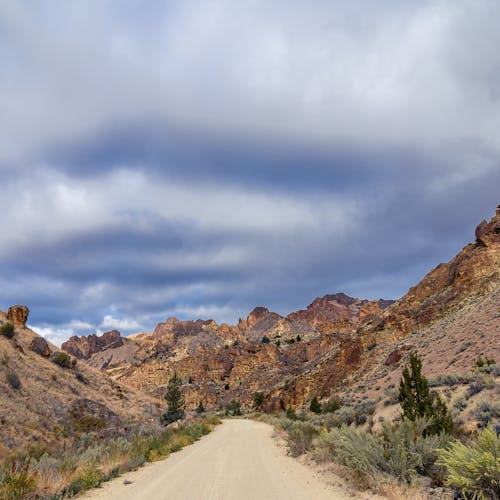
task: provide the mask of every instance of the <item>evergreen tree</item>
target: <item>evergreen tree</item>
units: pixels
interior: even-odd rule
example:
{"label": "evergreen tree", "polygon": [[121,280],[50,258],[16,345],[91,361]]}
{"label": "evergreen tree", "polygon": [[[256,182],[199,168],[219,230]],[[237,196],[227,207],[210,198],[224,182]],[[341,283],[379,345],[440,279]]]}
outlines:
{"label": "evergreen tree", "polygon": [[165,425],[167,425],[183,418],[184,416],[185,401],[180,388],[182,383],[181,379],[175,373],[174,376],[169,380],[165,397],[168,406],[166,411],[161,418],[161,422]]}
{"label": "evergreen tree", "polygon": [[403,418],[411,421],[415,421],[417,417],[426,417],[432,419],[433,423],[426,431],[427,434],[438,434],[442,431],[451,432],[453,422],[446,406],[437,393],[431,393],[427,379],[421,374],[422,363],[420,358],[416,352],[412,351],[409,356],[409,363],[405,365],[400,383],[399,400],[403,413]]}
{"label": "evergreen tree", "polygon": [[317,414],[320,414],[322,410],[321,408],[321,404],[319,402],[317,397],[315,396],[314,396],[311,401],[310,404],[310,411],[311,411]]}
{"label": "evergreen tree", "polygon": [[203,413],[204,413],[205,409],[202,402],[200,401],[198,406],[196,410],[197,414],[200,415]]}

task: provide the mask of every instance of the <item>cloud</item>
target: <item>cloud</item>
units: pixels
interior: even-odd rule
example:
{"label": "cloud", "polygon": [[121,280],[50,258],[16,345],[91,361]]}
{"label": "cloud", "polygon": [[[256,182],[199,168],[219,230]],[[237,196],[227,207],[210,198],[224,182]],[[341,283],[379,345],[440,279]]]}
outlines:
{"label": "cloud", "polygon": [[103,320],[100,326],[103,328],[107,328],[123,330],[128,331],[138,331],[141,327],[138,322],[133,320],[127,319],[121,319],[115,318],[110,315],[106,315]]}
{"label": "cloud", "polygon": [[322,1],[306,4],[281,1],[243,4],[227,1],[147,4],[129,0],[119,3],[98,1],[32,4],[0,2],[0,118],[2,189],[2,230],[0,234],[0,304],[28,303],[33,321],[51,338],[109,328],[150,330],[167,316],[212,316],[219,321],[235,321],[259,303],[283,313],[303,307],[317,295],[339,291],[370,298],[400,296],[438,262],[449,259],[472,237],[474,225],[490,215],[498,201],[499,169],[500,73],[498,3],[492,0],[415,2]]}

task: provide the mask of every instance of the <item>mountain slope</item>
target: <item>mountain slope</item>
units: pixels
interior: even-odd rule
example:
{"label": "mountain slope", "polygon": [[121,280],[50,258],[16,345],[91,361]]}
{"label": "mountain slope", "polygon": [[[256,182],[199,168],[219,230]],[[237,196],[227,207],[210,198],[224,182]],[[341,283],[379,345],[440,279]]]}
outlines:
{"label": "mountain slope", "polygon": [[156,421],[159,414],[158,402],[152,398],[112,380],[106,375],[81,362],[76,362],[25,326],[28,308],[17,306],[9,309],[9,313],[0,312],[0,324],[14,322],[16,329],[12,340],[0,334],[0,461],[10,452],[29,448],[36,453],[46,448],[57,447],[70,442],[80,433],[92,430],[104,435],[132,426]]}

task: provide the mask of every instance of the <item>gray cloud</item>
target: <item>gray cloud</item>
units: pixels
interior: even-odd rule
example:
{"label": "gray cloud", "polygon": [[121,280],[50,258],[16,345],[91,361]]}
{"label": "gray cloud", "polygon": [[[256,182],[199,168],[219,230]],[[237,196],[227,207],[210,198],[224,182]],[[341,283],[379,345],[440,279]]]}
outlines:
{"label": "gray cloud", "polygon": [[438,262],[449,258],[471,239],[474,225],[494,211],[500,183],[499,144],[500,35],[495,24],[500,8],[495,1],[368,2],[231,2],[224,0],[211,2],[151,3],[101,1],[61,3],[0,2],[0,164],[3,192],[2,230],[0,237],[0,304],[29,303],[34,324],[56,341],[72,333],[120,325],[126,331],[151,328],[168,314],[233,321],[259,303],[283,312],[302,307],[320,293],[342,291],[371,298],[400,296]]}

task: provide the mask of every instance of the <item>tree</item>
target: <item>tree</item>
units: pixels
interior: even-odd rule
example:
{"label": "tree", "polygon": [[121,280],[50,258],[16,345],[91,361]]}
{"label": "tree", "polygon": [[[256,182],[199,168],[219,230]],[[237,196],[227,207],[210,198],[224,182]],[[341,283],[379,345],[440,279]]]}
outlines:
{"label": "tree", "polygon": [[254,395],[254,400],[253,405],[255,409],[256,409],[260,408],[264,401],[265,397],[264,393],[262,392],[255,392]]}
{"label": "tree", "polygon": [[200,415],[205,412],[205,409],[202,402],[200,400],[198,407],[196,408],[196,412],[199,416]]}
{"label": "tree", "polygon": [[398,398],[403,412],[403,419],[407,419],[411,421],[415,421],[417,417],[426,417],[432,419],[432,424],[426,431],[426,435],[439,434],[442,430],[450,434],[453,424],[450,414],[445,404],[437,393],[431,393],[427,379],[421,374],[422,364],[421,360],[416,352],[411,351],[409,355],[409,362],[405,365],[400,383],[400,389]]}
{"label": "tree", "polygon": [[310,411],[311,411],[317,414],[320,414],[322,410],[321,408],[321,404],[319,402],[317,397],[315,396],[314,396],[311,401],[310,404]]}
{"label": "tree", "polygon": [[170,379],[167,386],[167,391],[165,395],[165,399],[168,405],[167,410],[161,417],[161,422],[165,425],[167,425],[183,418],[184,416],[185,401],[180,388],[182,383],[181,378],[175,374]]}
{"label": "tree", "polygon": [[270,342],[270,340],[268,336],[263,336],[261,342],[263,344],[269,344]]}

